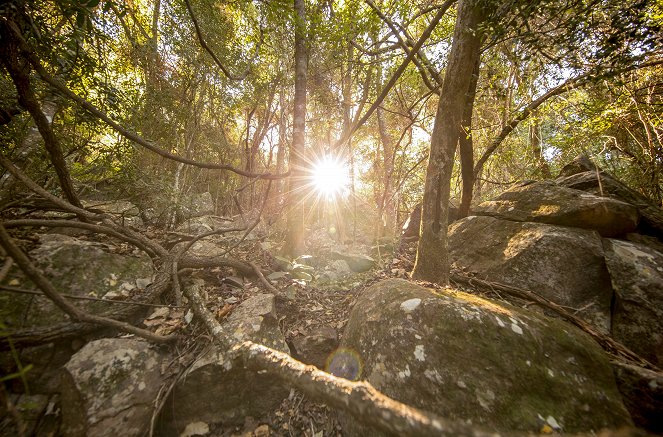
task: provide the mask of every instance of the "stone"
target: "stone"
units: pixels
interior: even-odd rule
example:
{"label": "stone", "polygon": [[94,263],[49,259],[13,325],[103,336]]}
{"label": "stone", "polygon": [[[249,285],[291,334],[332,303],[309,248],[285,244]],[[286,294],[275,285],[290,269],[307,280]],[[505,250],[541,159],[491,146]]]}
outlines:
{"label": "stone", "polygon": [[342,260],[346,261],[351,270],[358,273],[364,272],[369,270],[376,266],[376,260],[369,256],[360,254],[355,254],[333,251],[329,254],[331,258],[337,260]]}
{"label": "stone", "polygon": [[[449,289],[434,291],[400,279],[390,279],[373,285],[362,293],[353,309],[338,354],[344,354],[346,363],[333,371],[339,376],[365,380],[389,397],[453,420],[464,421],[495,432],[509,433],[515,430],[538,434],[545,426],[559,432],[577,433],[632,425],[631,419],[621,399],[607,356],[588,335],[574,327],[530,311]],[[345,436],[379,435],[345,416],[341,419]]]}
{"label": "stone", "polygon": [[213,215],[215,211],[215,205],[211,193],[206,192],[187,197],[186,201],[184,203],[185,205],[182,212],[184,216],[188,218],[209,215]]}
{"label": "stone", "polygon": [[633,190],[621,182],[605,172],[587,171],[559,177],[556,181],[558,185],[584,191],[601,196],[607,196],[630,204],[637,208],[641,217],[638,227],[638,232],[654,236],[663,241],[663,212],[659,206],[654,204],[643,195]]}
{"label": "stone", "polygon": [[[46,414],[49,405],[50,397],[42,394],[11,394],[8,399],[21,419],[24,430],[23,435],[45,435],[37,433],[45,429],[40,424],[41,420]],[[7,411],[5,402],[0,403],[0,432],[4,435],[20,435],[16,427],[15,421],[11,414]]]}
{"label": "stone", "polygon": [[[247,416],[259,417],[263,414],[276,408],[288,394],[288,390],[277,382],[272,376],[261,374],[236,366],[225,350],[211,346],[193,364],[176,384],[164,410],[162,435],[180,435],[190,423],[202,422],[208,424],[241,424]],[[275,308],[275,296],[270,294],[262,294],[250,298],[240,304],[229,316],[223,327],[237,342],[252,341],[286,353],[290,351],[280,330]]]}
{"label": "stone", "polygon": [[176,231],[189,234],[196,235],[227,227],[233,226],[226,221],[210,215],[205,215],[203,216],[193,217],[182,222],[176,229]]}
{"label": "stone", "polygon": [[613,365],[619,389],[622,394],[624,402],[632,417],[635,425],[658,435],[663,434],[663,392],[663,376],[660,372],[656,372],[636,366],[614,361]]}
{"label": "stone", "polygon": [[578,315],[605,333],[609,333],[611,322],[611,305],[613,290],[605,263],[602,240],[596,231],[537,223],[517,222],[485,216],[471,216],[455,222],[449,229],[449,246],[452,268],[474,274],[481,278],[534,291],[557,304],[579,310]]}
{"label": "stone", "polygon": [[83,205],[85,208],[93,211],[112,215],[117,222],[122,225],[126,225],[136,227],[142,227],[143,224],[138,207],[129,201],[119,200],[109,200],[107,201],[82,201]]}
{"label": "stone", "polygon": [[[137,281],[146,278],[152,279],[153,271],[152,262],[148,256],[142,253],[136,256],[111,253],[105,245],[58,234],[44,234],[39,236],[41,244],[29,252],[29,256],[60,292],[78,296],[103,297],[112,292],[119,294],[128,286],[136,286]],[[68,317],[47,298],[42,296],[16,295],[6,304],[8,322],[14,327],[41,326],[68,321]],[[36,286],[21,273],[20,269],[13,267],[4,283],[32,290],[37,290]],[[109,310],[110,303],[80,300],[72,301],[73,304],[86,311],[94,313],[101,313]]]}
{"label": "stone", "polygon": [[614,338],[653,364],[659,366],[663,365],[663,254],[645,245],[621,240],[607,239],[604,241],[606,263],[615,293],[615,302],[612,323],[612,334]]}
{"label": "stone", "polygon": [[291,342],[294,349],[292,352],[295,358],[304,363],[313,365],[321,369],[325,369],[328,357],[337,349],[339,344],[336,330],[329,326],[323,326],[314,329],[308,333],[294,337]]}
{"label": "stone", "polygon": [[63,423],[62,430],[65,436],[93,435],[98,436],[143,436],[149,428],[155,399],[161,386],[162,368],[166,358],[146,341],[126,338],[115,338],[92,341],[73,356],[64,368],[61,387]]}
{"label": "stone", "polygon": [[559,186],[550,181],[544,181],[525,184],[509,189],[493,200],[481,203],[475,210],[475,215],[487,215],[499,218],[524,222],[534,222],[596,230],[603,236],[608,237],[619,236],[633,231],[637,228],[639,217],[637,208],[624,202],[609,198],[596,196],[582,191]]}

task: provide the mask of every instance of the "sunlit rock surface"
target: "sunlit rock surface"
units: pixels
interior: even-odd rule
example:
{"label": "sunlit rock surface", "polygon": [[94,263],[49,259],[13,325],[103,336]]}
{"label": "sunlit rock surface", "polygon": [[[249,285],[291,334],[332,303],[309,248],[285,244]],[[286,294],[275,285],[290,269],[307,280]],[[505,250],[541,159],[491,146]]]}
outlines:
{"label": "sunlit rock surface", "polygon": [[[608,359],[599,346],[584,333],[557,320],[453,290],[436,292],[402,280],[392,279],[375,284],[364,292],[353,309],[342,344],[344,360],[333,369],[338,375],[353,379],[365,379],[385,394],[400,401],[451,419],[465,421],[496,431],[518,430],[536,432],[549,429],[566,432],[579,432],[631,425],[631,419],[622,402]],[[373,431],[365,429],[346,417],[343,422],[346,435],[376,435]]]}
{"label": "sunlit rock surface", "polygon": [[613,337],[650,362],[659,366],[663,364],[663,254],[645,245],[626,241],[605,239],[606,263],[611,276],[616,298],[612,327]]}
{"label": "sunlit rock surface", "polygon": [[449,229],[449,241],[450,259],[455,269],[477,274],[479,277],[534,291],[558,304],[578,310],[579,315],[605,333],[609,333],[612,290],[610,279],[605,263],[601,237],[594,231],[537,223],[508,221],[486,216],[471,216],[454,223]]}
{"label": "sunlit rock surface", "polygon": [[605,197],[601,197],[582,191],[559,186],[552,181],[543,181],[517,186],[506,191],[494,199],[480,204],[473,212],[478,215],[488,215],[505,219],[526,222],[536,222],[595,230],[603,236],[609,237],[622,235],[635,230],[638,224],[639,216],[637,208],[624,202]]}

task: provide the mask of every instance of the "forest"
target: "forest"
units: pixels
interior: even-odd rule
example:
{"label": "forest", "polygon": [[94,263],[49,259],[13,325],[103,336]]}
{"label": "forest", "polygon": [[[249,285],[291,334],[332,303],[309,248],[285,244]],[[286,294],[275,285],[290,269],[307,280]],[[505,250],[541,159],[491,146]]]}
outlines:
{"label": "forest", "polygon": [[[0,5],[0,345],[1,435],[374,435],[486,435],[490,432],[581,433],[629,426],[629,432],[662,432],[663,340],[663,18],[662,0],[7,0]],[[568,412],[544,413],[543,401],[508,409],[533,418],[494,423],[480,415],[455,413],[441,393],[409,396],[377,376],[388,352],[370,352],[365,344],[387,342],[393,333],[379,330],[394,318],[410,324],[428,296],[393,280],[442,293],[451,287],[489,302],[457,297],[466,309],[475,304],[503,325],[495,305],[514,305],[510,335],[523,334],[523,326],[557,335],[543,314],[560,318],[586,336],[606,364],[596,375],[611,367],[606,356],[641,369],[638,381],[656,381],[645,405],[629,400],[621,370],[606,371],[617,400],[603,422],[583,422]],[[146,418],[98,419],[104,409],[88,400],[72,364],[87,347],[127,339],[146,343],[146,353],[181,357],[155,380]],[[222,401],[187,387],[197,368],[206,362],[229,381],[218,396],[253,386],[270,386],[232,402],[253,407],[220,407],[216,415],[199,413]],[[548,256],[547,235],[532,223],[573,228],[573,242],[550,261],[513,267],[514,251],[531,246]],[[591,239],[598,280],[576,292],[555,281],[577,267],[589,279],[594,265],[579,255]],[[415,354],[392,374],[405,374],[438,352],[403,341]],[[498,389],[480,386],[476,403],[489,411]],[[489,248],[499,246],[500,264],[482,271]],[[652,315],[633,316],[629,304],[642,301]],[[67,369],[72,374],[56,384],[47,369]],[[616,274],[648,281],[647,286],[621,283]],[[596,186],[568,178],[595,175]],[[535,198],[542,199],[526,216],[517,216]],[[261,330],[243,332],[256,316]],[[480,332],[484,328],[459,325],[458,331]],[[63,411],[49,420],[50,402]],[[205,352],[210,344],[220,352],[214,360]],[[568,353],[561,339],[550,350]],[[119,345],[95,352],[100,360]],[[512,223],[526,223],[503,239]],[[470,218],[485,228],[470,230]],[[390,314],[394,305],[408,316]],[[574,267],[554,263],[576,259]]]}

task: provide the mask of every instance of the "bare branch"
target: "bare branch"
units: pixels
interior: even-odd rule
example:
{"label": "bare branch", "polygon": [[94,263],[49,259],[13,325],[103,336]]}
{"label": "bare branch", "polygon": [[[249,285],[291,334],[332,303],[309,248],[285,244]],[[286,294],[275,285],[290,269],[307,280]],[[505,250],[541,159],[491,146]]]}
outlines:
{"label": "bare branch", "polygon": [[[239,81],[245,79],[250,71],[250,66],[239,76],[235,76],[225,67],[216,54],[209,46],[205,40],[194,12],[189,0],[184,0],[186,5],[187,10],[193,23],[197,37],[202,48],[210,54],[215,63],[221,70],[228,79]],[[256,49],[256,56],[259,50]]]}

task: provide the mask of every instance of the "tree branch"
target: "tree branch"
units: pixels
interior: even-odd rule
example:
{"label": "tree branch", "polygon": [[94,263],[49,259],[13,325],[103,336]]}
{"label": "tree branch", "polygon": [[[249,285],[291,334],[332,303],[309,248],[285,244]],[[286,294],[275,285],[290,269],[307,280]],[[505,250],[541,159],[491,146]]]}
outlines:
{"label": "tree branch", "polygon": [[440,6],[440,8],[429,25],[424,31],[405,59],[393,74],[388,82],[383,89],[378,97],[363,116],[339,139],[332,149],[337,150],[347,142],[357,129],[363,125],[373,113],[381,104],[414,57],[432,33],[435,28],[448,9],[457,0],[446,0],[444,4]]}
{"label": "tree branch", "polygon": [[[511,132],[537,108],[551,98],[593,82],[594,78],[595,70],[591,70],[576,77],[570,78],[561,84],[553,88],[538,98],[531,102],[524,108],[506,125],[502,129],[498,135],[493,139],[488,147],[474,167],[473,173],[475,180],[481,171],[485,163]],[[663,59],[659,59],[631,66],[613,71],[602,77],[610,77],[630,71],[657,65],[663,64]]]}

